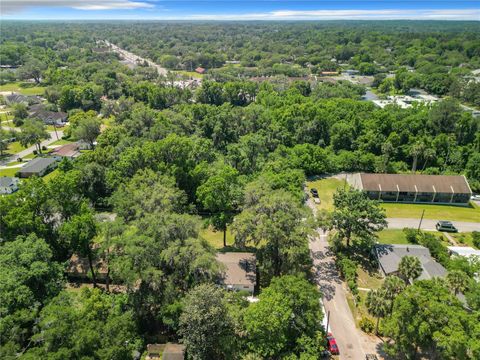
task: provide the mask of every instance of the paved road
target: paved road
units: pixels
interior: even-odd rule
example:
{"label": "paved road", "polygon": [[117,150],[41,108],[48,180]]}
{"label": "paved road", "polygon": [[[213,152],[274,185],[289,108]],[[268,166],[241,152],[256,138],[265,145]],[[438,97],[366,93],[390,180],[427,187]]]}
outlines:
{"label": "paved road", "polygon": [[[366,353],[377,353],[380,343],[377,338],[368,336],[357,329],[354,319],[347,302],[346,297],[347,293],[346,286],[340,277],[327,241],[328,234],[319,229],[318,235],[309,241],[309,245],[314,264],[315,277],[318,285],[324,296],[323,300],[326,311],[330,311],[330,329],[336,339],[340,354],[340,359],[364,359]],[[315,215],[316,207],[310,198],[307,203]]]}
{"label": "paved road", "polygon": [[[417,228],[420,221],[420,219],[410,218],[388,218],[388,228],[393,229],[402,229],[406,227],[413,228]],[[451,221],[460,232],[465,232],[480,231],[480,215],[479,218],[479,222],[467,222]],[[436,230],[435,225],[439,220],[423,219],[421,227],[422,230]]]}
{"label": "paved road", "polygon": [[[16,161],[17,158],[23,158],[28,155],[32,153],[36,149],[36,145],[33,145],[28,148],[10,156],[1,160],[0,161],[0,165],[5,165],[9,163],[9,162]],[[57,136],[55,132],[56,131],[52,131],[48,133],[50,134],[50,139],[45,140],[41,142],[41,146],[46,146],[46,147],[57,140]],[[61,139],[63,135],[63,131],[61,130],[57,130],[58,138],[59,139]]]}

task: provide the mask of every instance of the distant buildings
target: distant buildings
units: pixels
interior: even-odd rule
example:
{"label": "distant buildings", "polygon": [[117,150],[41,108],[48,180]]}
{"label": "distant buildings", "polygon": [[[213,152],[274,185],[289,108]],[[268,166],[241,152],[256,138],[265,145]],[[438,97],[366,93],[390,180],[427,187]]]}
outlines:
{"label": "distant buildings", "polygon": [[365,191],[368,197],[375,200],[379,200],[387,202],[431,203],[465,205],[469,203],[472,192],[468,183],[464,176],[456,175],[432,175],[410,174],[371,174],[359,173],[349,177],[349,182],[354,188]]}
{"label": "distant buildings", "polygon": [[32,160],[28,163],[22,168],[18,171],[18,175],[22,178],[27,178],[33,176],[38,176],[40,177],[44,175],[55,168],[60,158],[56,157],[39,157]]}
{"label": "distant buildings", "polygon": [[419,278],[421,280],[447,276],[447,270],[442,265],[438,263],[431,257],[430,252],[427,248],[419,245],[396,245],[377,244],[374,248],[374,253],[378,261],[380,269],[385,276],[392,275],[398,275],[398,268],[402,258],[406,256],[412,256],[419,259],[422,267],[422,272]]}
{"label": "distant buildings", "polygon": [[0,194],[10,194],[18,190],[18,187],[19,179],[15,177],[0,177]]}
{"label": "distant buildings", "polygon": [[218,253],[216,257],[218,262],[224,265],[225,269],[221,282],[224,287],[228,289],[240,291],[247,291],[253,294],[256,283],[256,257],[254,253],[236,252],[230,252],[226,253]]}
{"label": "distant buildings", "polygon": [[11,105],[21,103],[32,104],[36,104],[41,102],[41,98],[38,96],[28,96],[13,92],[12,93],[4,96],[5,100],[6,100],[7,104]]}
{"label": "distant buildings", "polygon": [[200,74],[204,74],[206,71],[206,69],[201,67],[197,67],[195,70],[196,73]]}

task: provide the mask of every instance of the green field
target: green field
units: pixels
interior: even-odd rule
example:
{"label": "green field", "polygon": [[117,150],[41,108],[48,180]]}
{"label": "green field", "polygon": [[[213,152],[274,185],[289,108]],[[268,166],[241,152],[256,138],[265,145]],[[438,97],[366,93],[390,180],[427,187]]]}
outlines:
{"label": "green field", "polygon": [[181,70],[179,71],[173,71],[177,74],[187,76],[193,78],[202,79],[203,77],[203,75],[195,72],[193,71],[185,71]]}
{"label": "green field", "polygon": [[6,153],[13,154],[15,154],[21,151],[27,149],[21,145],[18,141],[15,142],[13,142],[8,145],[8,150],[7,148]]}
{"label": "green field", "polygon": [[0,169],[0,177],[6,176],[13,177],[18,172],[20,168],[7,168],[5,169]]}
{"label": "green field", "polygon": [[389,230],[383,230],[378,233],[378,239],[379,243],[384,244],[409,244],[403,231],[404,230],[396,229],[393,229]]}
{"label": "green field", "polygon": [[340,180],[332,178],[323,179],[312,181],[308,181],[306,185],[309,190],[312,188],[317,188],[321,202],[317,207],[320,211],[321,210],[333,211],[333,194],[339,189],[343,188],[345,185],[345,181]]}
{"label": "green field", "polygon": [[72,143],[72,141],[63,139],[60,139],[50,144],[51,145],[55,146],[59,145],[63,145]]}
{"label": "green field", "polygon": [[17,92],[18,92],[24,95],[43,95],[46,88],[42,86],[38,86],[32,83],[20,82],[13,82],[15,83],[10,83],[2,85],[0,85],[0,92],[6,91]]}
{"label": "green field", "polygon": [[[219,249],[223,248],[223,232],[221,231],[215,231],[210,227],[206,228],[200,230],[200,236],[206,240],[211,245],[215,248]],[[232,246],[234,243],[234,237],[232,233],[230,232],[228,228],[227,229],[227,246]]]}
{"label": "green field", "polygon": [[429,219],[443,219],[455,221],[476,222],[480,222],[480,207],[472,205],[469,207],[464,207],[444,205],[413,204],[412,204],[384,203],[381,206],[386,209],[387,218],[420,218],[424,209],[425,211],[424,218]]}

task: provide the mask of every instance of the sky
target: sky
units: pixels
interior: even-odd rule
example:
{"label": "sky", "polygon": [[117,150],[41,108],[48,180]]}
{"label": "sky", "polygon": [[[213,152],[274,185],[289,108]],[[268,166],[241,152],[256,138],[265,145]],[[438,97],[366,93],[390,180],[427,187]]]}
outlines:
{"label": "sky", "polygon": [[395,1],[391,0],[356,1],[334,0],[327,1],[261,0],[252,1],[248,0],[178,0],[174,1],[164,0],[0,0],[1,19],[58,20],[215,20],[367,20],[403,19],[426,20],[473,20],[480,21],[480,0],[457,1],[453,0],[438,0],[434,1],[414,0]]}

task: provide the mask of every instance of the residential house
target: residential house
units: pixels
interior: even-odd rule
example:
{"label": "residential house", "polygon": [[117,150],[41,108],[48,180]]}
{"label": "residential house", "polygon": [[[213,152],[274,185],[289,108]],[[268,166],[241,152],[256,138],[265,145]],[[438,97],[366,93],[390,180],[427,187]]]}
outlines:
{"label": "residential house", "polygon": [[15,177],[0,177],[0,194],[10,194],[18,190],[18,187],[19,179]]}
{"label": "residential house", "polygon": [[39,157],[34,159],[29,162],[23,167],[18,171],[19,177],[23,178],[27,178],[33,176],[38,176],[40,177],[44,175],[55,168],[56,168],[57,162],[61,159],[58,157]]}
{"label": "residential house", "polygon": [[437,277],[445,277],[447,272],[445,268],[431,257],[429,249],[419,245],[413,245],[395,244],[391,245],[383,244],[377,244],[374,248],[374,253],[378,261],[380,269],[385,276],[392,275],[398,275],[398,267],[403,257],[408,256],[412,256],[419,259],[422,267],[422,272],[419,278],[420,280],[427,279],[431,279]]}
{"label": "residential house", "polygon": [[165,344],[147,344],[147,354],[145,360],[184,360],[185,347],[184,345],[173,343],[169,343]]}
{"label": "residential house", "polygon": [[238,252],[228,252],[226,253],[218,253],[216,257],[217,261],[223,265],[225,269],[222,275],[222,278],[220,282],[225,288],[240,291],[247,291],[253,294],[256,284],[256,257],[254,253]]}
{"label": "residential house", "polygon": [[41,109],[30,114],[29,118],[35,118],[39,119],[48,125],[53,125],[62,126],[67,122],[68,114],[64,112],[59,112],[49,111]]}
{"label": "residential house", "polygon": [[20,103],[33,104],[40,103],[42,99],[38,96],[28,96],[17,93],[12,92],[11,94],[5,96],[5,101],[6,99],[7,104],[11,105]]}
{"label": "residential house", "polygon": [[412,174],[373,174],[359,173],[349,177],[350,184],[355,188],[365,191],[369,198],[386,202],[430,203],[447,204],[464,205],[468,204],[472,193],[471,189],[465,177],[458,175],[434,175]]}
{"label": "residential house", "polygon": [[480,250],[475,249],[471,247],[463,246],[450,246],[448,247],[447,247],[449,251],[452,256],[460,256],[468,258],[473,258],[478,257],[480,260]]}
{"label": "residential house", "polygon": [[195,70],[195,72],[197,72],[199,74],[204,74],[206,71],[206,69],[201,67],[197,67]]}
{"label": "residential house", "polygon": [[66,144],[58,147],[51,151],[50,154],[56,156],[65,157],[71,159],[73,159],[81,155],[80,151],[80,147],[79,144],[74,142],[75,143]]}

